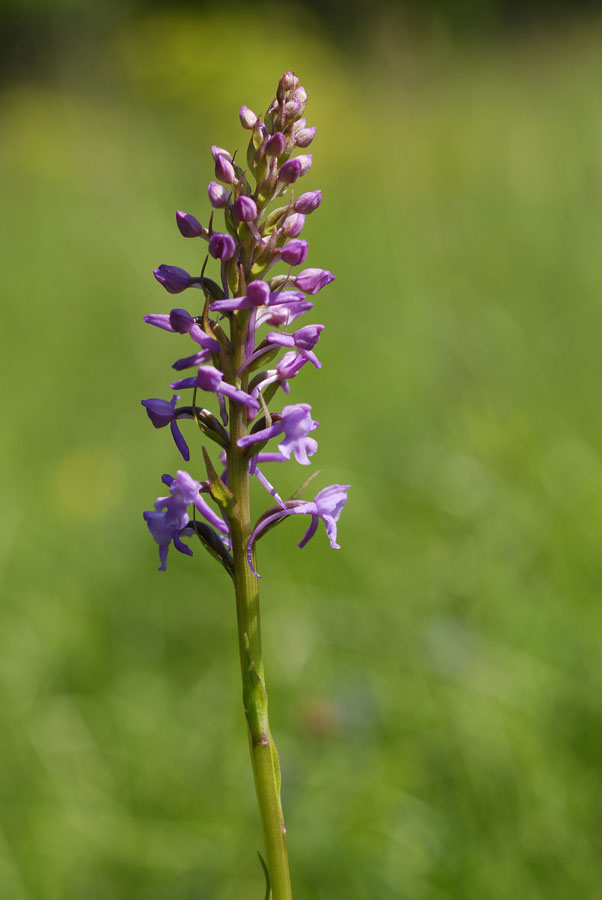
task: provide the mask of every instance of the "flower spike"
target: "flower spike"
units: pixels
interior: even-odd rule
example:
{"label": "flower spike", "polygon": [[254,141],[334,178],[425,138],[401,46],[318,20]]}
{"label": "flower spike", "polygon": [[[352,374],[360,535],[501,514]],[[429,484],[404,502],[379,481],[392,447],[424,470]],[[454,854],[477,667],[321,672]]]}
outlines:
{"label": "flower spike", "polygon": [[[164,263],[154,270],[154,277],[170,295],[194,288],[186,307],[144,316],[144,322],[181,339],[186,346],[172,365],[172,400],[152,397],[141,402],[154,429],[169,428],[177,451],[192,470],[163,476],[164,494],[142,515],[159,552],[160,571],[165,571],[170,548],[192,557],[190,539],[197,540],[233,579],[236,594],[244,705],[266,848],[265,873],[270,895],[281,900],[291,899],[278,769],[268,718],[262,658],[255,556],[256,541],[282,519],[299,514],[310,517],[299,547],[305,547],[323,521],[331,548],[338,548],[337,526],[347,499],[348,485],[333,484],[317,492],[313,500],[302,500],[303,493],[318,472],[314,471],[294,495],[285,501],[269,479],[268,463],[292,461],[310,469],[318,447],[314,434],[319,425],[309,404],[293,398],[277,411],[269,408],[280,389],[288,395],[308,363],[319,371],[322,364],[315,353],[324,325],[296,322],[313,308],[313,298],[336,277],[329,270],[312,267],[309,242],[302,236],[309,216],[322,205],[322,191],[311,186],[300,192],[296,183],[312,174],[313,155],[305,150],[314,144],[317,129],[304,118],[309,95],[294,71],[284,72],[264,116],[243,105],[237,115],[243,131],[243,157],[215,144],[210,148],[215,175],[208,185],[209,215],[204,226],[193,214],[178,209],[175,222],[182,237],[208,241],[197,268],[192,271]],[[269,495],[269,507],[252,526],[250,507],[250,479],[255,479]],[[185,439],[180,429],[183,419],[192,421]],[[182,390],[191,390],[186,405],[179,405]],[[210,450],[217,444],[220,463],[212,461]],[[205,474],[195,479],[202,454]]]}

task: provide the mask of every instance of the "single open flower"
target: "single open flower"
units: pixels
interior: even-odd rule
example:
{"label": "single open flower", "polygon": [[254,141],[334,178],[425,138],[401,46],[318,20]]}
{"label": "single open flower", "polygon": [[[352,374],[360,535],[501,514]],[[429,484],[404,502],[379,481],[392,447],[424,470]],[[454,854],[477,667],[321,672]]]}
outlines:
{"label": "single open flower", "polygon": [[298,545],[302,549],[315,534],[320,520],[324,522],[330,545],[333,549],[340,549],[337,539],[337,523],[347,500],[347,492],[350,486],[335,484],[325,488],[316,495],[313,501],[306,501],[298,500],[285,502],[285,509],[277,508],[264,514],[255,527],[250,537],[247,548],[247,557],[249,565],[254,574],[259,577],[253,565],[252,555],[255,542],[267,528],[279,520],[289,516],[302,514],[311,516],[311,522],[304,536]]}
{"label": "single open flower", "polygon": [[250,283],[244,296],[215,301],[210,307],[210,311],[231,311],[255,308],[263,306],[275,306],[295,302],[301,302],[304,298],[302,293],[298,292],[270,291],[269,285],[265,281],[258,280]]}
{"label": "single open flower", "polygon": [[189,533],[186,530],[190,520],[187,509],[191,504],[216,527],[227,534],[227,525],[208,505],[200,495],[201,483],[195,480],[185,470],[178,470],[176,478],[172,478],[168,475],[162,477],[163,482],[169,486],[170,496],[157,498],[153,510],[144,512],[143,516],[152,535],[159,547],[160,565],[159,570],[165,572],[169,547],[172,542],[177,551],[192,556],[192,550],[180,540],[180,535]]}
{"label": "single open flower", "polygon": [[258,412],[259,404],[252,396],[224,380],[223,373],[213,366],[207,365],[200,367],[196,376],[176,381],[171,384],[173,391],[185,388],[199,388],[204,391],[213,392],[229,398],[245,405],[254,413]]}
{"label": "single open flower", "polygon": [[277,422],[268,427],[252,433],[238,440],[238,447],[248,447],[255,443],[262,443],[273,437],[283,434],[283,439],[279,445],[279,450],[284,458],[290,459],[292,454],[301,465],[309,465],[310,461],[308,457],[316,452],[318,445],[315,439],[307,437],[309,433],[317,428],[319,424],[311,418],[311,406],[306,403],[292,405],[288,405],[283,408],[281,416]]}

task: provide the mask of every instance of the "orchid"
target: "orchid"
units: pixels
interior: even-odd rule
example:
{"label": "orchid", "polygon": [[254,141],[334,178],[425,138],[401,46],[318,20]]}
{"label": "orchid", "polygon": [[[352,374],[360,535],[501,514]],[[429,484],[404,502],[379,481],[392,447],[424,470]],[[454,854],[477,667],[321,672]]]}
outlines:
{"label": "orchid", "polygon": [[[200,302],[144,316],[145,323],[182,338],[189,349],[172,364],[176,372],[192,369],[194,373],[171,382],[172,391],[192,390],[190,402],[178,407],[179,392],[169,400],[154,398],[141,401],[154,428],[169,427],[180,456],[190,462],[192,442],[185,439],[179,427],[182,420],[192,421],[207,441],[218,445],[222,474],[217,473],[206,446],[201,447],[207,479],[198,481],[184,469],[162,478],[170,493],[157,498],[152,509],[144,512],[144,520],[159,550],[160,571],[166,570],[169,547],[191,557],[193,549],[181,539],[196,536],[234,581],[244,704],[250,741],[252,765],[265,841],[268,894],[273,900],[292,900],[280,791],[280,770],[267,716],[267,698],[261,648],[256,544],[277,522],[295,515],[308,515],[311,521],[299,546],[304,547],[323,521],[331,548],[338,549],[337,528],[350,485],[333,484],[320,490],[312,500],[302,500],[303,486],[289,499],[283,499],[263,471],[263,465],[290,460],[308,467],[319,446],[313,435],[318,425],[307,402],[276,403],[281,391],[288,395],[294,380],[308,363],[320,370],[321,364],[314,351],[325,326],[309,323],[291,331],[291,323],[314,308],[311,298],[335,280],[331,271],[313,267],[294,272],[308,259],[309,243],[299,237],[308,216],[320,207],[323,193],[315,188],[297,193],[297,182],[306,178],[313,164],[313,154],[300,153],[315,141],[316,129],[303,118],[308,95],[293,72],[286,72],[279,81],[276,95],[263,118],[247,106],[240,107],[239,120],[249,139],[245,160],[218,145],[211,146],[215,178],[207,187],[212,212],[205,226],[191,212],[176,212],[176,225],[182,237],[203,239],[187,247],[207,247],[202,268],[193,274],[178,266],[161,264],[154,272],[155,279],[171,295],[195,288]],[[254,477],[276,502],[252,524],[248,483]],[[220,418],[197,402],[206,395],[217,404]],[[215,281],[204,273],[207,266],[216,268]],[[214,227],[214,218],[223,211],[223,225]]]}

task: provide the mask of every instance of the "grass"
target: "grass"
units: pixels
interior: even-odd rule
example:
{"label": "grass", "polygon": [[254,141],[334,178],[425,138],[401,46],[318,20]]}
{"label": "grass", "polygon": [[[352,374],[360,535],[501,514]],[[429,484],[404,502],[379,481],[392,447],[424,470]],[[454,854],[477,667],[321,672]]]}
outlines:
{"label": "grass", "polygon": [[[324,204],[308,222],[312,264],[333,269],[338,281],[315,299],[324,368],[295,384],[293,398],[311,402],[320,425],[319,486],[336,481],[354,483],[340,529],[341,552],[332,554],[323,534],[301,553],[294,546],[303,524],[287,522],[260,544],[268,688],[284,775],[284,796],[296,897],[431,900],[561,900],[599,896],[600,713],[602,462],[599,400],[602,267],[599,254],[601,33],[598,23],[560,35],[534,35],[504,46],[417,48],[375,34],[366,57],[354,65],[323,41],[308,50],[302,23],[291,48],[280,40],[272,58],[251,58],[258,22],[149,19],[118,35],[80,83],[66,61],[62,81],[9,85],[1,97],[5,293],[2,362],[6,372],[0,660],[0,894],[12,900],[173,900],[262,896],[262,877],[254,852],[259,836],[240,705],[232,598],[224,575],[199,548],[192,560],[173,557],[164,577],[140,516],[179,461],[166,433],[152,431],[138,401],[164,394],[174,345],[140,324],[142,314],[169,308],[149,271],[162,262],[194,267],[197,245],[180,240],[172,218],[177,207],[205,216],[210,144],[237,145],[237,105],[264,106],[281,70],[295,65],[311,93],[310,119],[319,127],[310,186],[324,188]],[[221,58],[206,36],[229,32],[241,68],[216,85]],[[306,476],[291,465],[273,476],[286,491]],[[200,472],[198,448],[190,471]]]}

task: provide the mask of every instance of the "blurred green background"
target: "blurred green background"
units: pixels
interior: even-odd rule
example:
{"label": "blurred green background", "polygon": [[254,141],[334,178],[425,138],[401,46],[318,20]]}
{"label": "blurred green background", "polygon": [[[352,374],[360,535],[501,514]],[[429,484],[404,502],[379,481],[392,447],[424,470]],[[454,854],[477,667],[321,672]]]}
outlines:
{"label": "blurred green background", "polygon": [[[264,896],[255,849],[260,842],[241,705],[233,600],[227,578],[199,546],[191,560],[172,553],[165,576],[140,515],[163,489],[158,477],[180,463],[168,433],[154,431],[139,404],[142,398],[167,395],[175,344],[140,318],[171,307],[151,272],[161,262],[197,268],[199,246],[179,238],[173,214],[180,207],[206,221],[211,146],[243,147],[237,112],[241,103],[264,111],[282,71],[295,68],[309,92],[308,121],[319,128],[307,188],[322,187],[324,204],[307,222],[311,264],[333,270],[338,280],[316,298],[315,319],[327,325],[320,346],[324,369],[306,372],[293,386],[293,401],[309,400],[319,421],[318,488],[335,481],[354,484],[339,530],[341,551],[331,553],[323,532],[302,552],[295,549],[305,523],[290,521],[260,544],[266,662],[273,728],[281,755],[292,874],[297,899],[558,900],[601,897],[602,418],[601,383],[602,20],[580,3],[580,19],[509,4],[434,3],[404,7],[338,5],[250,7],[4,2],[1,91],[3,462],[0,634],[0,899],[5,900],[237,900]],[[291,491],[308,473],[293,465],[272,467],[277,486]],[[198,445],[188,468],[201,474]]]}

